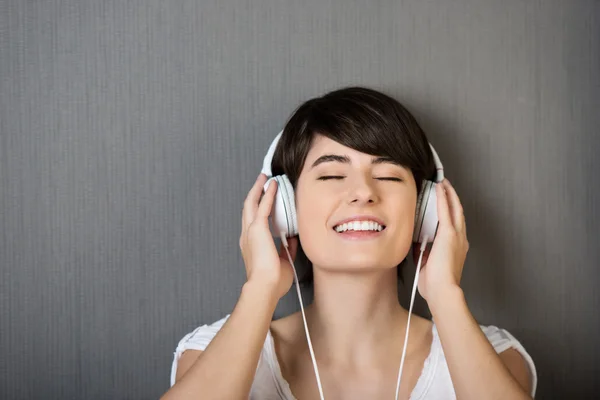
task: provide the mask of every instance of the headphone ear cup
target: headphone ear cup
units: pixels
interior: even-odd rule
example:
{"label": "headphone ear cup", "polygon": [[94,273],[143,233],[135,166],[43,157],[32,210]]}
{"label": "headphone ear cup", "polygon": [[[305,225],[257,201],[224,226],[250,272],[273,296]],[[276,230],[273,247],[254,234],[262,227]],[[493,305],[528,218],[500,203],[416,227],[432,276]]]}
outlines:
{"label": "headphone ear cup", "polygon": [[436,183],[424,179],[422,188],[417,200],[417,206],[415,218],[415,226],[413,236],[413,242],[422,243],[427,235],[427,242],[432,243],[437,230],[438,222],[437,208]]}
{"label": "headphone ear cup", "polygon": [[294,190],[287,176],[285,175],[279,175],[269,179],[265,185],[265,189],[271,180],[276,180],[278,187],[271,214],[272,221],[274,226],[277,231],[276,234],[280,234],[282,232],[288,237],[292,237],[298,235]]}

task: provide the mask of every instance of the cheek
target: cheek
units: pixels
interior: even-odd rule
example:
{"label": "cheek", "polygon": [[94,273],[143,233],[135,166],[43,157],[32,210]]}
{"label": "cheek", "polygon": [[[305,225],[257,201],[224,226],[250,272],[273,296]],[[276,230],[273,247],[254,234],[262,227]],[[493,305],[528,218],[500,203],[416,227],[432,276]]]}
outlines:
{"label": "cheek", "polygon": [[323,263],[330,255],[330,247],[324,244],[331,239],[328,224],[331,213],[335,206],[330,196],[317,195],[315,190],[303,192],[301,190],[296,192],[296,206],[299,237],[304,252],[309,259],[314,263]]}
{"label": "cheek", "polygon": [[410,207],[409,207],[399,215],[396,225],[392,232],[391,239],[394,243],[390,245],[391,252],[395,254],[395,257],[404,258],[408,253],[412,245],[412,240],[414,229],[414,212],[411,212]]}
{"label": "cheek", "polygon": [[299,192],[296,196],[296,205],[298,228],[301,236],[305,236],[312,234],[322,235],[326,232],[328,218],[327,211],[330,207],[328,205],[327,197],[323,196],[318,196],[313,193]]}
{"label": "cheek", "polygon": [[416,200],[413,202],[409,200],[403,202],[404,206],[398,209],[395,219],[395,223],[393,228],[394,234],[397,238],[403,245],[406,243],[412,243],[412,236],[414,231],[415,223]]}

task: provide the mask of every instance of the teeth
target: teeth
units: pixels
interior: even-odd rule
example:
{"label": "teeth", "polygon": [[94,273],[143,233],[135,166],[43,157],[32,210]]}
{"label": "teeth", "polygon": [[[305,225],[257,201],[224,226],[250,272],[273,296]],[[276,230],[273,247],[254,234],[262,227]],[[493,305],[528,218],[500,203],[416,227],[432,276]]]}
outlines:
{"label": "teeth", "polygon": [[383,230],[383,226],[373,221],[353,221],[351,222],[342,224],[333,228],[338,232],[344,232],[349,230],[354,231],[379,231]]}

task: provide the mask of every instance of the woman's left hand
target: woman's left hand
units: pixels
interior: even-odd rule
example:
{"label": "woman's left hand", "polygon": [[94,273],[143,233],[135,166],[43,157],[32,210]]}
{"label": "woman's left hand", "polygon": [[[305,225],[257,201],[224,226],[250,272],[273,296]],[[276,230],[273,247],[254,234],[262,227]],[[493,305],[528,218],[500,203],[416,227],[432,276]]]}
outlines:
{"label": "woman's left hand", "polygon": [[[469,246],[466,234],[466,225],[461,202],[455,190],[448,180],[444,179],[441,183],[436,184],[437,208],[439,224],[433,245],[424,251],[418,286],[419,292],[431,307],[432,303],[438,298],[443,298],[443,294],[460,286],[462,272]],[[415,265],[417,265],[420,249],[418,244],[414,244],[413,252],[415,260]]]}

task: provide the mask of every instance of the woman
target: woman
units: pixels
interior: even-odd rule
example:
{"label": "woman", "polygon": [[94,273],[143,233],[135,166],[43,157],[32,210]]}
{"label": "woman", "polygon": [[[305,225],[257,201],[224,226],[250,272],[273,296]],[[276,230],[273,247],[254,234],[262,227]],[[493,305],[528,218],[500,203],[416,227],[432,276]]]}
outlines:
{"label": "woman", "polygon": [[[338,90],[307,102],[297,109],[286,125],[272,160],[273,175],[286,174],[294,188],[299,236],[288,239],[292,259],[300,246],[311,262],[314,300],[306,309],[306,319],[325,399],[395,399],[399,364],[405,339],[408,311],[398,303],[397,278],[411,248],[417,198],[423,179],[429,179],[436,173],[433,156],[424,132],[410,113],[394,99],[375,90],[352,87]],[[267,176],[260,174],[244,202],[240,245],[248,277],[234,311],[214,324],[201,326],[183,338],[175,351],[170,389],[162,399],[318,399],[320,394],[300,311],[272,322],[277,301],[290,290],[295,275],[283,247],[278,253],[269,229],[268,218],[278,186],[272,182],[261,199]],[[459,281],[468,249],[464,216],[459,198],[447,179],[436,186],[439,225],[433,245],[424,255],[417,289],[428,305],[435,323],[413,314],[399,394],[400,399],[526,399],[534,397],[537,378],[534,363],[518,341],[502,328],[479,326],[468,309]],[[377,234],[348,235],[342,221],[372,221]]]}

